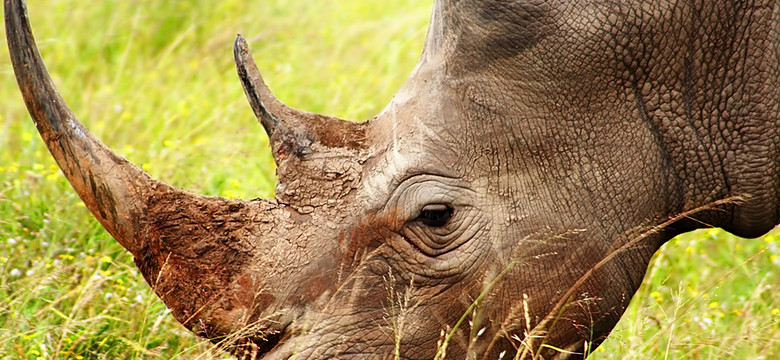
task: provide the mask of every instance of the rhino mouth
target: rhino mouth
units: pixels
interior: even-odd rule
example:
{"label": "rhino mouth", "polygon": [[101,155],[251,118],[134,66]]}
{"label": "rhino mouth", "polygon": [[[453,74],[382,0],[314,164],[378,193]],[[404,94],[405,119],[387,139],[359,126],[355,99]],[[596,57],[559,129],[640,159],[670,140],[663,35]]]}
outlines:
{"label": "rhino mouth", "polygon": [[[235,340],[226,346],[225,350],[235,355],[238,359],[251,360],[266,358],[276,358],[272,354],[281,348],[280,344],[282,344],[292,336],[288,330],[290,324],[285,324],[277,327],[271,326],[258,332],[253,331],[253,336]],[[256,334],[263,334],[261,337]]]}
{"label": "rhino mouth", "polygon": [[273,331],[263,338],[255,342],[255,344],[257,347],[257,355],[254,359],[261,358],[270,353],[279,346],[280,342],[281,343],[289,337],[289,333],[287,331],[288,325],[284,325],[280,330]]}

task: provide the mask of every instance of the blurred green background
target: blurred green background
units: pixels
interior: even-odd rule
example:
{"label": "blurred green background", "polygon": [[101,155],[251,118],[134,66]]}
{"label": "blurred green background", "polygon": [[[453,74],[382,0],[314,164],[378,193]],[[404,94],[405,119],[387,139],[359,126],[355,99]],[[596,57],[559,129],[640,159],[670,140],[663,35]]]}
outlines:
{"label": "blurred green background", "polygon": [[[266,138],[248,106],[234,70],[231,45],[237,32],[246,37],[268,84],[282,101],[301,109],[362,121],[378,113],[405,81],[419,57],[431,8],[431,1],[232,1],[105,1],[33,0],[28,5],[36,39],[53,79],[75,113],[98,138],[154,176],[173,185],[206,194],[242,198],[273,196],[274,170]],[[136,271],[131,258],[91,217],[50,158],[23,105],[4,44],[0,49],[0,295],[0,359],[183,359],[227,357],[177,324]],[[779,234],[748,242],[714,228],[679,237],[662,248],[635,299],[613,335],[592,357],[597,359],[612,358],[770,359],[780,354]]]}

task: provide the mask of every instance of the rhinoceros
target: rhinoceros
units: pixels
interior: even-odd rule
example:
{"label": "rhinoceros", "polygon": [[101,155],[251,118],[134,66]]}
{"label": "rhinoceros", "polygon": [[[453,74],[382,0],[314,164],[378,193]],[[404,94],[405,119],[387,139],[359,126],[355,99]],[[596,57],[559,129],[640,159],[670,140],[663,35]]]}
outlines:
{"label": "rhinoceros", "polygon": [[108,232],[133,255],[137,267],[177,320],[194,333],[217,342],[240,358],[360,358],[582,358],[601,343],[619,319],[640,284],[653,252],[676,234],[705,226],[718,226],[744,238],[766,234],[780,219],[780,1],[768,0],[749,2],[704,0],[662,1],[502,1],[436,0],[422,56],[411,76],[386,108],[370,121],[358,123],[290,108],[275,98],[263,81],[244,38],[238,36],[233,50],[239,76],[252,109],[269,137],[278,176],[275,198],[243,201],[198,195],[157,181],[95,139],[75,117],[53,85],[35,45],[23,0],[5,0],[7,34],[14,70],[27,107],[47,147],[82,200]]}

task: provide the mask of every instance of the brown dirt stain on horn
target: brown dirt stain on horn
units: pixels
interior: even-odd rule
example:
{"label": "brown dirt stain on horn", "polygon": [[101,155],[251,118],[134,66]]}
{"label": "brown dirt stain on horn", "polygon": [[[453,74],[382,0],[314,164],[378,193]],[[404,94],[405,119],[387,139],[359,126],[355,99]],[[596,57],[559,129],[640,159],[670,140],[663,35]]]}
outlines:
{"label": "brown dirt stain on horn", "polygon": [[367,146],[366,137],[366,131],[367,123],[357,123],[339,119],[323,115],[309,113],[305,121],[306,126],[310,128],[309,133],[315,136],[316,140],[326,147],[337,147],[353,149],[363,149]]}
{"label": "brown dirt stain on horn", "polygon": [[135,256],[135,261],[147,281],[171,310],[175,318],[191,329],[197,326],[201,335],[216,336],[209,328],[225,328],[222,320],[209,318],[211,310],[218,309],[230,311],[238,307],[246,307],[246,310],[224,314],[232,316],[250,311],[258,285],[245,274],[256,252],[252,240],[263,230],[252,228],[256,222],[249,221],[255,214],[267,212],[259,202],[238,201],[195,195],[165,186],[158,188],[147,200],[147,209],[150,216],[145,225],[143,247]]}

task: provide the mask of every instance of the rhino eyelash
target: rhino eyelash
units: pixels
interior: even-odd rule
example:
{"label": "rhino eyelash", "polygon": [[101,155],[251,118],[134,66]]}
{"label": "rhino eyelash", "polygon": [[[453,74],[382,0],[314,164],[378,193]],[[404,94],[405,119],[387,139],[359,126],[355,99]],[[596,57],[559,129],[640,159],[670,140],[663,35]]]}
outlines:
{"label": "rhino eyelash", "polygon": [[447,225],[453,217],[455,211],[452,206],[445,204],[430,204],[423,207],[415,220],[429,227],[437,228]]}

